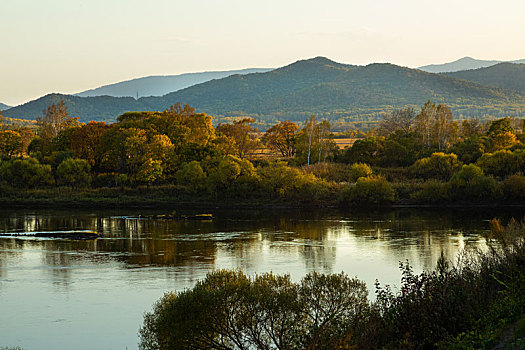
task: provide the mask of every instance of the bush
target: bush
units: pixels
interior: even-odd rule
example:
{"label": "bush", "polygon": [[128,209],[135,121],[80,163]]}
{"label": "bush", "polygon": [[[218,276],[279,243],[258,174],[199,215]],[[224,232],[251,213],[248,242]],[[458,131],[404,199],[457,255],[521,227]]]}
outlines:
{"label": "bush", "polygon": [[379,176],[375,176],[371,177],[360,177],[357,181],[355,185],[351,185],[344,191],[341,194],[343,202],[348,202],[356,204],[370,204],[374,205],[391,203],[395,197],[395,192],[391,184],[383,178]]}
{"label": "bush", "polygon": [[521,175],[512,175],[505,179],[503,183],[503,195],[506,200],[525,200],[525,176]]}
{"label": "bush", "polygon": [[439,203],[444,202],[450,199],[450,186],[446,183],[441,181],[435,180],[428,180],[423,184],[423,188],[412,195],[412,198],[422,202],[429,203]]}
{"label": "bush", "polygon": [[191,162],[183,164],[181,168],[177,172],[175,176],[177,180],[177,184],[181,185],[186,187],[187,191],[191,193],[196,193],[205,187],[206,175],[198,161],[191,161]]}
{"label": "bush", "polygon": [[364,163],[353,163],[351,167],[350,176],[350,180],[351,182],[355,182],[361,177],[367,177],[372,176],[373,172],[369,165]]}
{"label": "bush", "polygon": [[198,282],[194,288],[183,292],[167,294],[155,304],[153,312],[146,314],[140,333],[140,349],[305,349],[332,349],[337,347],[344,335],[355,329],[368,307],[366,284],[343,274],[324,275],[314,272],[308,274],[298,283],[293,283],[288,275],[280,276],[267,273],[250,278],[239,271],[229,271],[223,270],[209,273],[204,280]]}
{"label": "bush", "polygon": [[305,173],[312,173],[315,177],[331,182],[347,182],[350,176],[350,166],[346,164],[339,163],[325,162],[317,163],[308,166],[303,166],[302,169]]}
{"label": "bush", "polygon": [[50,165],[41,165],[35,158],[29,158],[27,159],[19,159],[3,162],[0,167],[0,177],[1,181],[13,187],[22,188],[32,188],[50,185],[52,182],[52,173]]}
{"label": "bush", "polygon": [[91,182],[91,177],[90,173],[91,167],[87,161],[83,159],[68,158],[61,162],[56,171],[57,179],[60,184],[79,188],[84,187],[88,187]]}
{"label": "bush", "polygon": [[433,153],[430,157],[419,159],[412,165],[411,170],[416,177],[427,179],[431,178],[448,181],[453,174],[459,169],[460,163],[455,154],[446,154],[442,152]]}
{"label": "bush", "polygon": [[521,150],[513,152],[506,150],[501,150],[493,153],[486,153],[481,156],[476,163],[486,174],[488,174],[502,177],[520,172],[525,171],[525,153]]}
{"label": "bush", "polygon": [[478,200],[487,201],[497,199],[499,195],[496,181],[491,177],[486,177],[481,169],[477,166],[473,164],[465,165],[454,175],[450,181],[450,189],[451,197],[458,200]]}

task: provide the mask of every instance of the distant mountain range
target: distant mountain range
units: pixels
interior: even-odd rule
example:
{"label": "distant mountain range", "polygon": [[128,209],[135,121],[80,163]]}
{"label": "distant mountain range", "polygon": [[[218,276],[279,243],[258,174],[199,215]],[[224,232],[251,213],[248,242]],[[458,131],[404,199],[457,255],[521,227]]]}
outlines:
{"label": "distant mountain range", "polygon": [[484,85],[493,86],[516,91],[525,94],[525,64],[508,63],[504,62],[489,67],[455,72],[443,73],[443,74],[454,78],[466,80]]}
{"label": "distant mountain range", "polygon": [[6,110],[10,108],[12,107],[5,104],[1,103],[0,104],[0,111]]}
{"label": "distant mountain range", "polygon": [[149,76],[120,82],[103,86],[75,94],[75,96],[86,97],[102,96],[127,97],[161,96],[166,94],[172,92],[215,79],[219,79],[227,77],[231,75],[239,74],[243,75],[253,73],[271,71],[274,68],[248,68],[248,69],[225,71],[220,71],[180,74],[181,75],[154,76]]}
{"label": "distant mountain range", "polygon": [[451,106],[455,113],[470,116],[482,116],[486,114],[523,116],[525,112],[525,95],[518,92],[483,85],[439,74],[434,74],[390,64],[371,64],[364,67],[337,63],[323,57],[298,61],[290,65],[266,72],[231,76],[206,82],[158,97],[144,97],[137,99],[130,97],[86,97],[52,94],[5,111],[5,116],[34,119],[40,116],[44,108],[63,99],[72,115],[80,117],[81,121],[97,120],[114,121],[117,116],[127,111],[152,110],[163,110],[178,102],[191,104],[199,111],[213,115],[215,121],[224,121],[231,117],[250,115],[266,124],[285,119],[303,121],[312,114],[338,121],[369,120],[378,118],[382,112],[408,105],[419,107],[429,99],[439,103],[443,102]]}
{"label": "distant mountain range", "polygon": [[[427,72],[434,73],[455,72],[465,70],[479,69],[480,68],[488,67],[507,61],[489,60],[480,60],[469,57],[464,57],[452,62],[441,64],[435,64],[423,66],[418,68],[419,69]],[[525,64],[525,59],[520,59],[522,60],[508,61],[510,63],[520,63]]]}

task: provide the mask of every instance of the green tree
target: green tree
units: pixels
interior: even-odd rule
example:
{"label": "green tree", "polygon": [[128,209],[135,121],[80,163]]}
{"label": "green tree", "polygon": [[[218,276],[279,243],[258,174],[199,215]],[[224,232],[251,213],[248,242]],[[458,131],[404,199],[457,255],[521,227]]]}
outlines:
{"label": "green tree", "polygon": [[5,162],[0,165],[0,177],[1,181],[6,183],[11,186],[19,188],[32,188],[46,186],[52,184],[52,173],[50,165],[43,165],[33,158],[26,159],[17,159]]}
{"label": "green tree", "polygon": [[442,152],[432,153],[430,157],[420,159],[415,162],[411,168],[411,172],[416,176],[422,178],[427,179],[431,178],[445,180],[449,180],[454,173],[458,170],[461,165],[458,160],[456,154],[446,154]]}
{"label": "green tree", "polygon": [[60,184],[80,188],[89,186],[91,182],[91,167],[88,161],[83,159],[69,158],[61,162],[56,171],[57,179]]}

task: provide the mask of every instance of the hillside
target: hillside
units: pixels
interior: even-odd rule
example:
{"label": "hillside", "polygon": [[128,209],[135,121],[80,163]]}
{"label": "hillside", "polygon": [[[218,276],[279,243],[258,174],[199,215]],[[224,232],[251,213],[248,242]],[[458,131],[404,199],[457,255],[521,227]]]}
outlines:
{"label": "hillside", "polygon": [[5,104],[1,103],[0,104],[0,111],[6,110],[10,108],[12,107]]}
{"label": "hillside", "polygon": [[224,78],[231,75],[238,74],[247,74],[259,72],[266,72],[272,70],[271,68],[250,68],[241,70],[222,71],[191,73],[177,75],[159,76],[150,76],[129,80],[103,86],[75,94],[75,96],[86,97],[102,96],[125,97],[161,96],[166,94],[172,92],[211,80]]}
{"label": "hillside", "polygon": [[489,67],[472,70],[459,71],[457,72],[443,73],[443,74],[454,78],[467,80],[481,84],[498,87],[510,90],[514,90],[525,94],[525,64],[501,63]]}
{"label": "hillside", "polygon": [[[489,67],[505,61],[491,60],[480,60],[469,57],[464,57],[452,62],[441,64],[435,64],[423,66],[417,69],[432,73],[455,72],[465,70],[479,69],[480,68]],[[510,63],[525,63],[525,58],[520,60],[510,61]]]}
{"label": "hillside", "polygon": [[72,115],[79,116],[82,121],[95,120],[113,121],[121,113],[132,110],[163,110],[177,102],[188,103],[201,111],[214,115],[215,121],[234,116],[251,115],[266,123],[287,119],[301,121],[312,114],[338,121],[365,120],[377,119],[381,113],[395,107],[402,107],[407,105],[420,106],[428,99],[449,104],[456,113],[475,116],[509,114],[521,116],[525,113],[524,96],[516,92],[481,85],[467,81],[388,64],[372,64],[365,66],[355,66],[336,63],[325,58],[319,57],[312,59],[299,61],[287,66],[268,72],[233,76],[200,84],[160,97],[146,97],[136,100],[129,97],[83,97],[52,94],[4,112],[6,116],[33,119],[39,117],[46,106],[64,99]]}

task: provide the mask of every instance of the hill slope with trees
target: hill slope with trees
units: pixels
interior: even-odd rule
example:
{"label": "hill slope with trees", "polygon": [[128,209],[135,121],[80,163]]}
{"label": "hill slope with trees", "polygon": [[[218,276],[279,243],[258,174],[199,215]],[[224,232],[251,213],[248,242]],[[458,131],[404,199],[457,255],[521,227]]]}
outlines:
{"label": "hill slope with trees", "polygon": [[504,62],[489,67],[477,69],[446,73],[442,74],[458,79],[462,79],[481,84],[525,93],[525,64],[517,64]]}
{"label": "hill slope with trees", "polygon": [[356,66],[337,63],[322,57],[303,60],[269,72],[233,76],[200,84],[160,97],[147,97],[136,99],[128,97],[117,98],[106,96],[85,98],[52,94],[6,111],[5,116],[32,119],[38,118],[46,107],[63,99],[72,115],[79,117],[81,121],[97,120],[114,121],[117,116],[127,111],[148,110],[161,111],[178,102],[198,106],[198,111],[214,115],[218,123],[231,117],[250,116],[266,124],[285,119],[303,121],[313,114],[334,121],[350,121],[357,117],[376,121],[383,112],[408,105],[419,106],[429,99],[448,104],[457,115],[476,116],[509,114],[521,117],[525,112],[525,97],[520,93],[486,86],[437,74],[433,74],[389,64],[372,64],[365,66]]}

